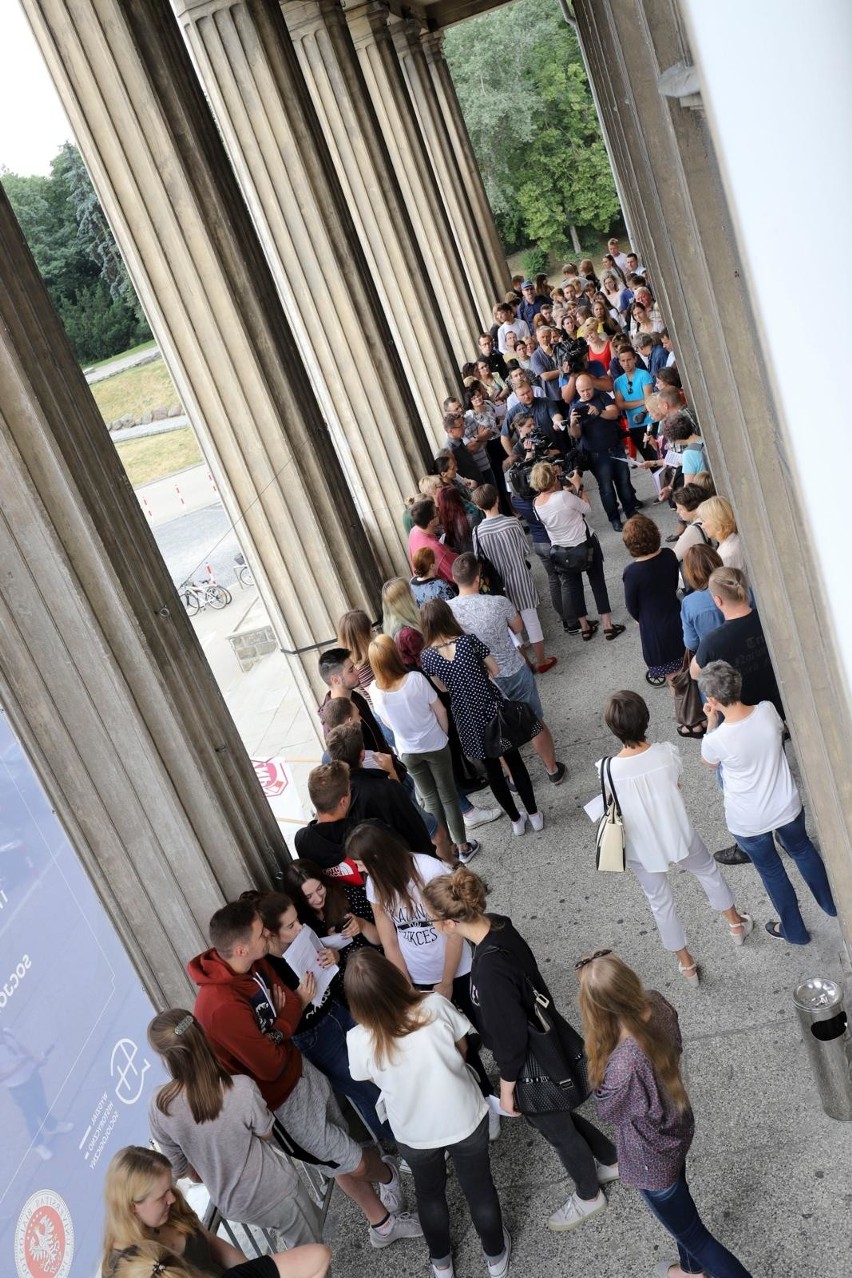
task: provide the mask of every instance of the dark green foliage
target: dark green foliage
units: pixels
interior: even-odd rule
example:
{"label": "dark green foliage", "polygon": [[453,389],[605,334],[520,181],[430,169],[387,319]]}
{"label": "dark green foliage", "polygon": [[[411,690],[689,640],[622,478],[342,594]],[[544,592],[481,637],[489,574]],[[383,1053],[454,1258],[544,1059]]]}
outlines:
{"label": "dark green foliage", "polygon": [[545,249],[539,246],[535,246],[524,251],[521,256],[521,269],[530,280],[540,273],[546,272],[548,268],[548,255]]}
{"label": "dark green foliage", "polygon": [[84,364],[103,359],[151,338],[151,333],[77,147],[65,143],[52,162],[50,177],[3,174],[0,179],[79,360]]}
{"label": "dark green foliage", "polygon": [[557,0],[520,0],[447,30],[445,51],[495,216],[508,253],[531,242],[549,251],[564,252],[570,242],[568,228],[572,224],[582,232],[606,232],[621,218],[618,199],[575,32],[563,19]]}

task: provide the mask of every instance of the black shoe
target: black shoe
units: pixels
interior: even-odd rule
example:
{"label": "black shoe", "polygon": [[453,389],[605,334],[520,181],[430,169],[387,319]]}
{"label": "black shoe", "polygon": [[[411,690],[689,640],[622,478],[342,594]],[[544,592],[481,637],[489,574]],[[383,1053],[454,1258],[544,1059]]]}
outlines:
{"label": "black shoe", "polygon": [[581,633],[581,628],[579,624],[573,626],[569,626],[563,622],[563,629],[566,634],[576,635]]}
{"label": "black shoe", "polygon": [[737,844],[727,848],[725,848],[713,854],[716,861],[724,865],[736,865],[748,863],[752,860]]}
{"label": "black shoe", "polygon": [[549,781],[555,785],[561,784],[565,778],[567,772],[565,764],[561,762],[557,762],[555,772],[547,774]]}
{"label": "black shoe", "polygon": [[611,526],[614,531],[619,532],[623,532],[623,526],[620,520],[614,518],[611,522]]}

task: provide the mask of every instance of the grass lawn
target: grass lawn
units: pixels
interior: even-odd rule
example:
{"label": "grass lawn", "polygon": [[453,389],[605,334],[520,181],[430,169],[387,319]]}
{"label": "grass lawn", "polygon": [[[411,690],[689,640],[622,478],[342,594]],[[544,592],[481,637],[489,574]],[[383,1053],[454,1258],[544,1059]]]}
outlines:
{"label": "grass lawn", "polygon": [[[556,285],[561,278],[561,268],[564,263],[569,261],[577,263],[586,256],[593,260],[596,272],[601,273],[601,257],[607,250],[608,235],[595,240],[585,240],[583,251],[578,254],[569,249],[565,255],[552,250],[548,255],[548,273],[551,285]],[[523,251],[518,251],[508,258],[510,276],[523,271]],[[629,245],[629,237],[621,235],[620,239],[623,252]]]}
{"label": "grass lawn", "polygon": [[193,430],[187,427],[165,432],[155,435],[117,444],[118,453],[133,487],[137,488],[154,480],[162,478],[203,461]]}
{"label": "grass lawn", "polygon": [[156,361],[126,370],[92,385],[91,390],[105,421],[114,422],[126,414],[132,414],[137,419],[146,413],[160,407],[168,408],[180,402],[164,362],[161,358]]}
{"label": "grass lawn", "polygon": [[153,339],[128,350],[111,356],[95,363],[86,365],[84,371],[88,371],[97,369],[129,355],[133,355],[150,350],[156,347],[156,341]]}

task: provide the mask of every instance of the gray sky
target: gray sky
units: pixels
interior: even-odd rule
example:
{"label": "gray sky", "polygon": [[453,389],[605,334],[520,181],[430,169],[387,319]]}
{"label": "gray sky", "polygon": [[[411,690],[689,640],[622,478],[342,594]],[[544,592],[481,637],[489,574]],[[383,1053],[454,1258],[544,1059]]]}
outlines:
{"label": "gray sky", "polygon": [[0,0],[0,166],[22,175],[48,174],[51,161],[64,141],[73,139],[73,135],[18,0]]}

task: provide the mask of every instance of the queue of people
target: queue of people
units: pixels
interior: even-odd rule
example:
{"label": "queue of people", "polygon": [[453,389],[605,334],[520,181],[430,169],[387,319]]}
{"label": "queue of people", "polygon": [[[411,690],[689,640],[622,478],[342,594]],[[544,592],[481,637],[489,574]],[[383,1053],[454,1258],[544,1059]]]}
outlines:
{"label": "queue of people", "polygon": [[[703,1224],[685,1175],[695,1124],[683,1078],[678,1010],[608,948],[575,958],[578,1010],[558,1006],[535,954],[507,914],[487,909],[487,882],[467,866],[488,863],[487,827],[507,816],[516,839],[544,829],[535,786],[561,786],[567,774],[544,710],[540,679],[558,680],[570,662],[547,653],[540,611],[547,598],[566,635],[612,642],[627,633],[611,602],[595,521],[600,511],[624,542],[623,609],[637,622],[645,680],[672,690],[674,713],[690,689],[699,709],[677,726],[716,774],[733,847],[711,855],[680,793],[684,762],[676,745],[649,740],[649,704],[634,690],[614,691],[601,709],[619,748],[597,764],[604,802],[617,802],[624,830],[625,861],[648,901],[663,947],[676,957],[681,989],[701,988],[702,964],[679,919],[668,871],[673,864],[693,874],[737,949],[754,934],[759,882],[747,875],[736,888],[752,905],[742,910],[720,866],[752,863],[779,917],[764,923],[769,936],[803,946],[810,939],[792,883],[774,846],[775,835],[825,914],[837,912],[787,761],[784,709],[750,584],[733,508],[713,487],[700,428],[685,399],[669,334],[640,262],[611,239],[599,276],[590,260],[566,265],[559,285],[516,277],[462,372],[465,398],[444,401],[446,446],[401,516],[409,535],[410,573],[384,583],[380,621],[356,609],[339,618],[336,646],[319,653],[318,672],[328,691],[318,711],[327,751],[307,782],[315,816],[295,835],[296,856],[275,889],[256,883],[211,917],[208,949],[187,965],[198,992],[193,1008],[167,1008],[151,1020],[148,1040],[171,1078],[152,1100],[149,1125],[158,1150],[127,1147],[114,1157],[107,1176],[104,1278],[324,1278],[331,1262],[314,1205],[292,1167],[300,1160],[335,1181],[359,1211],[369,1247],[425,1247],[433,1278],[454,1278],[453,1235],[445,1185],[452,1166],[492,1278],[507,1278],[514,1244],[489,1159],[503,1119],[522,1119],[551,1146],[572,1186],[545,1224],[555,1234],[575,1231],[608,1210],[607,1188],[619,1181],[636,1190],[677,1247],[677,1259],[656,1264],[657,1278],[748,1278],[749,1270]],[[252,1260],[204,1228],[175,1181],[201,1181],[224,1216],[269,1230],[282,1250]],[[670,533],[641,509],[655,501],[677,513]],[[370,1140],[354,1139],[343,1103],[355,1110]],[[521,751],[529,744],[542,767],[533,780]],[[632,480],[650,472],[654,490],[640,498]],[[577,1112],[591,1097],[601,1126]],[[584,577],[599,615],[589,616]],[[471,801],[487,787],[494,803]]]}

